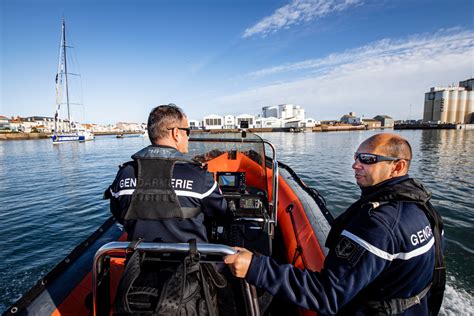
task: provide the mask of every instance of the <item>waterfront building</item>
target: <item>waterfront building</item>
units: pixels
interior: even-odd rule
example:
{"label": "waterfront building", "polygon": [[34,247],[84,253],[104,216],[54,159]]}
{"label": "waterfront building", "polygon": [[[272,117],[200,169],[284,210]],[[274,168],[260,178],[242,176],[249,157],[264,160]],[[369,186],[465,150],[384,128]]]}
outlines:
{"label": "waterfront building", "polygon": [[373,119],[363,119],[362,122],[368,129],[374,129],[381,128],[382,124],[381,121]]}
{"label": "waterfront building", "polygon": [[319,125],[322,123],[319,121],[317,121],[311,118],[308,118],[304,120],[304,127],[311,127],[311,128],[317,125]]}
{"label": "waterfront building", "polygon": [[394,120],[390,116],[384,115],[378,115],[373,118],[373,119],[381,122],[381,126],[385,128],[393,128],[394,124]]}
{"label": "waterfront building", "polygon": [[[28,133],[35,132],[51,132],[52,128],[54,131],[54,120],[55,119],[46,117],[38,116],[33,116],[29,117],[21,118],[21,124],[23,127],[24,131]],[[51,119],[53,124],[50,126],[48,123],[48,119]],[[50,127],[49,129],[48,131],[48,127]]]}
{"label": "waterfront building", "polygon": [[0,130],[8,130],[12,129],[10,127],[10,123],[8,118],[4,116],[0,116]]}
{"label": "waterfront building", "polygon": [[298,105],[288,104],[281,104],[277,106],[267,106],[262,108],[262,115],[264,118],[275,117],[284,120],[290,120],[292,121],[297,120],[304,121],[305,117],[305,110]]}
{"label": "waterfront building", "polygon": [[[305,110],[298,105],[290,104],[281,104],[277,106],[267,106],[262,108],[262,118],[268,118],[273,117],[281,120],[281,127],[287,126],[296,127],[303,127],[306,125],[305,118]],[[271,124],[278,124],[274,120]],[[260,122],[263,123],[263,121]]]}
{"label": "waterfront building", "polygon": [[12,119],[9,120],[10,130],[16,132],[24,132],[24,127],[23,129],[22,123],[19,117],[14,118],[13,116]]}
{"label": "waterfront building", "polygon": [[203,129],[207,130],[214,129],[223,129],[223,126],[224,118],[221,116],[213,114],[212,114],[203,118],[203,124],[202,122]]}
{"label": "waterfront building", "polygon": [[191,119],[187,122],[189,122],[189,125],[192,130],[194,130],[201,129],[202,125],[200,121]]}
{"label": "waterfront building", "polygon": [[93,131],[96,124],[86,123],[84,123],[79,125],[79,130]]}
{"label": "waterfront building", "polygon": [[351,112],[348,114],[346,114],[341,117],[340,122],[347,124],[353,124],[357,125],[361,123],[361,119],[358,117],[356,117],[355,112]]}
{"label": "waterfront building", "polygon": [[121,132],[114,124],[103,125],[99,124],[98,124],[92,124],[92,132],[97,133],[111,133],[116,132],[114,133]]}
{"label": "waterfront building", "polygon": [[224,129],[232,129],[236,128],[236,121],[235,116],[231,115],[225,115],[224,118]]}
{"label": "waterfront building", "polygon": [[[39,132],[50,133],[53,131],[55,126],[53,117],[35,116],[30,116],[32,117],[27,117],[23,119],[23,122],[34,122],[31,125],[30,129],[33,129]],[[69,125],[70,124],[64,124],[66,125],[60,127],[66,129]]]}
{"label": "waterfront building", "polygon": [[284,123],[284,121],[282,119],[273,117],[268,117],[270,118],[267,118],[265,123],[266,127],[283,127]]}
{"label": "waterfront building", "polygon": [[[33,116],[24,118],[17,116],[9,120],[10,128],[13,131],[30,133],[31,132],[38,132],[51,133],[54,129],[54,118],[50,117],[37,116]],[[65,120],[60,120],[58,123],[58,129],[66,130],[69,126],[69,121]]]}
{"label": "waterfront building", "polygon": [[423,121],[428,122],[467,124],[474,123],[474,96],[473,92],[474,78],[463,81],[460,81],[458,86],[440,87],[432,87],[429,92],[425,93]]}
{"label": "waterfront building", "polygon": [[126,132],[131,132],[142,131],[141,123],[119,122],[116,125],[116,126],[119,131]]}
{"label": "waterfront building", "polygon": [[282,126],[282,120],[278,118],[274,117],[266,117],[268,118],[262,117],[260,117],[255,120],[255,127],[258,128],[281,128]]}
{"label": "waterfront building", "polygon": [[242,114],[235,117],[235,121],[237,128],[239,128],[242,121],[247,121],[248,123],[248,127],[250,128],[254,128],[255,126],[255,116],[247,114]]}
{"label": "waterfront building", "polygon": [[36,129],[36,126],[39,125],[36,121],[28,120],[26,118],[21,120],[21,126],[23,127],[23,131],[27,133],[31,133],[32,131],[32,130]]}
{"label": "waterfront building", "polygon": [[263,118],[268,118],[272,117],[276,118],[280,117],[279,114],[279,106],[267,106],[262,108],[262,114]]}
{"label": "waterfront building", "polygon": [[298,105],[288,104],[282,104],[278,106],[279,108],[279,114],[278,118],[280,118],[284,120],[293,121],[297,120],[302,121],[304,121],[305,117],[305,110],[299,106]]}

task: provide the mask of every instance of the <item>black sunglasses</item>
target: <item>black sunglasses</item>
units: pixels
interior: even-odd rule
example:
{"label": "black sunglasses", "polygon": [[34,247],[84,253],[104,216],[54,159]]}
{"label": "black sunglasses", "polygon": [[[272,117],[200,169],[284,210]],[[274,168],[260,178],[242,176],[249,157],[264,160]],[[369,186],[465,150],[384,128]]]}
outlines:
{"label": "black sunglasses", "polygon": [[191,132],[191,128],[187,127],[189,128],[175,127],[171,127],[173,128],[166,128],[169,130],[173,130],[175,128],[179,129],[177,130],[182,130],[186,131],[186,135],[189,137]]}
{"label": "black sunglasses", "polygon": [[404,158],[399,158],[384,156],[368,153],[357,153],[357,151],[354,155],[354,160],[359,160],[360,163],[365,164],[374,164],[383,161],[395,161],[403,159]]}

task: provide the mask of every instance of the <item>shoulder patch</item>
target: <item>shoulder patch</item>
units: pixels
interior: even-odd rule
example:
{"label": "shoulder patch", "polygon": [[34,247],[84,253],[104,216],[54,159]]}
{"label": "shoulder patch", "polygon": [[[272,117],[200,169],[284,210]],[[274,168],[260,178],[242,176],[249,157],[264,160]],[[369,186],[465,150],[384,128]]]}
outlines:
{"label": "shoulder patch", "polygon": [[339,241],[335,248],[335,252],[336,256],[343,259],[347,259],[356,251],[358,246],[355,242],[350,239],[346,237],[342,237]]}

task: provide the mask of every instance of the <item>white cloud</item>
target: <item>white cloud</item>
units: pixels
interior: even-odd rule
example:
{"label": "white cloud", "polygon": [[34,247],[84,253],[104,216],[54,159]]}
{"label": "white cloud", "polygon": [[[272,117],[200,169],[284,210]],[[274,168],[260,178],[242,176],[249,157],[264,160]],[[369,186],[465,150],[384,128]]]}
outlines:
{"label": "white cloud", "polygon": [[[423,109],[424,95],[432,86],[444,86],[473,77],[474,69],[474,31],[445,30],[430,36],[413,36],[404,40],[394,40],[386,39],[355,49],[321,58],[259,70],[250,75],[262,78],[279,76],[280,83],[268,84],[231,95],[223,96],[209,103],[219,105],[215,110],[218,113],[225,109],[238,107],[239,111],[257,113],[262,106],[289,103],[302,105],[310,116],[321,119],[338,118],[351,110],[369,117],[379,114],[387,114],[399,119],[406,119],[411,111],[411,118],[421,118]],[[298,79],[283,79],[297,75]]]}
{"label": "white cloud", "polygon": [[244,31],[243,38],[250,37],[259,34],[265,36],[280,29],[289,27],[304,22],[308,22],[325,16],[333,12],[337,12],[345,10],[360,3],[360,0],[294,0],[289,4],[278,9],[271,15],[258,22],[258,23]]}
{"label": "white cloud", "polygon": [[402,40],[397,40],[385,39],[354,49],[346,51],[342,53],[335,53],[322,58],[309,60],[262,69],[246,75],[253,78],[305,70],[321,71],[328,68],[333,68],[348,64],[365,63],[363,62],[378,63],[381,61],[387,62],[398,59],[409,60],[419,58],[423,59],[423,56],[438,56],[443,54],[463,51],[473,47],[473,33],[465,31],[463,32],[458,29],[441,30],[433,35],[418,35]]}

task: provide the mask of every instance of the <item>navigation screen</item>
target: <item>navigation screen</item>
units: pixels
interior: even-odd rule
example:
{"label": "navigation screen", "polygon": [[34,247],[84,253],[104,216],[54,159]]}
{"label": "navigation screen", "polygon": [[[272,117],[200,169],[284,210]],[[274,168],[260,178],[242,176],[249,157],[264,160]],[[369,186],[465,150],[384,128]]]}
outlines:
{"label": "navigation screen", "polygon": [[233,191],[237,192],[240,188],[245,187],[246,182],[245,181],[245,173],[241,172],[217,172],[216,176],[217,180],[218,183],[222,190],[229,192]]}
{"label": "navigation screen", "polygon": [[220,175],[218,181],[219,185],[222,186],[226,186],[235,187],[236,185],[236,176],[234,175]]}

